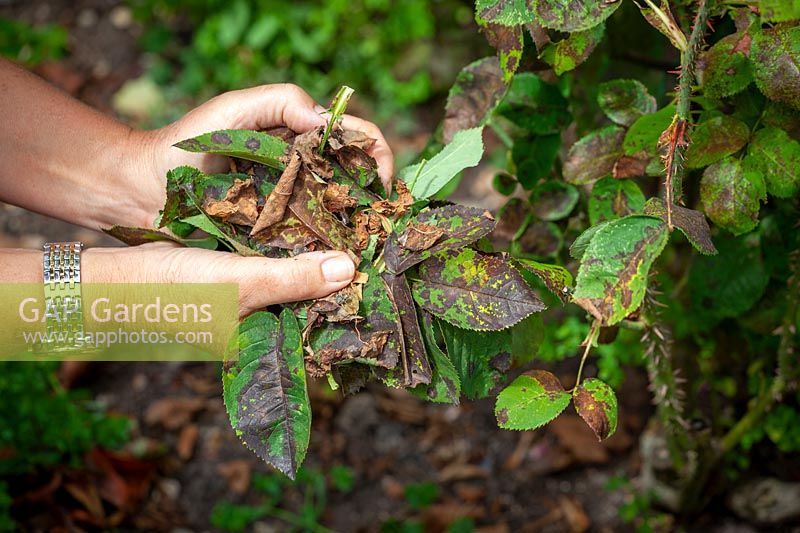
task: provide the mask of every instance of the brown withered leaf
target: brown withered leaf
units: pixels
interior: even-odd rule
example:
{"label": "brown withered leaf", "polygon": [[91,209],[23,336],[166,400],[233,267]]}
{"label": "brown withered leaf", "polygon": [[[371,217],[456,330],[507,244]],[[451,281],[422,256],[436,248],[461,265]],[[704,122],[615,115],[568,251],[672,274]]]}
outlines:
{"label": "brown withered leaf", "polygon": [[293,149],[297,151],[306,169],[320,177],[326,179],[333,177],[333,168],[328,160],[318,153],[318,149],[324,133],[324,125],[299,135],[295,138]]}
{"label": "brown withered leaf", "polygon": [[360,317],[358,316],[360,300],[357,291],[350,285],[326,297],[315,300],[309,309],[309,316],[313,313],[322,314],[329,322],[344,322],[356,320]]}
{"label": "brown withered leaf", "polygon": [[291,157],[290,161],[283,172],[276,186],[266,199],[265,204],[254,225],[250,233],[252,237],[260,232],[283,219],[288,204],[294,188],[294,184],[296,180],[301,162],[299,154],[295,151]]}
{"label": "brown withered leaf", "polygon": [[425,348],[412,295],[404,274],[394,275],[385,272],[382,277],[389,289],[390,295],[399,314],[403,337],[403,348],[402,359],[404,375],[403,386],[408,387],[414,387],[420,384],[429,384],[431,380],[431,368]]}
{"label": "brown withered leaf", "polygon": [[368,152],[374,145],[376,140],[368,136],[364,132],[357,130],[346,130],[337,128],[332,133],[328,142],[331,149],[335,151],[347,146],[352,146]]}
{"label": "brown withered leaf", "polygon": [[370,206],[379,214],[395,218],[402,216],[413,203],[413,198],[405,183],[401,180],[397,180],[394,184],[397,195],[397,199],[392,201],[388,200],[384,200],[373,202]]}
{"label": "brown withered leaf", "polygon": [[333,183],[329,183],[323,195],[323,201],[325,208],[332,212],[344,211],[346,209],[355,207],[358,201],[355,197],[349,196],[350,186]]}
{"label": "brown withered leaf", "polygon": [[361,211],[353,217],[353,221],[355,228],[355,236],[356,248],[363,251],[368,245],[370,235],[377,235],[380,241],[385,240],[387,233],[382,222],[382,216],[373,211]]}
{"label": "brown withered leaf", "polygon": [[290,211],[316,235],[318,239],[332,249],[346,251],[355,247],[355,232],[350,228],[344,225],[330,212],[325,208],[323,199],[326,186],[318,182],[307,172],[301,172],[301,179],[295,180],[294,191],[288,206]]}
{"label": "brown withered leaf", "polygon": [[203,208],[207,214],[229,223],[251,226],[255,223],[257,215],[257,197],[255,188],[252,179],[242,180],[236,179],[227,192],[223,200],[218,201],[212,198],[208,198]]}
{"label": "brown withered leaf", "polygon": [[420,251],[428,249],[436,243],[445,233],[444,229],[428,224],[417,222],[419,223],[410,224],[398,239],[400,246],[411,251]]}

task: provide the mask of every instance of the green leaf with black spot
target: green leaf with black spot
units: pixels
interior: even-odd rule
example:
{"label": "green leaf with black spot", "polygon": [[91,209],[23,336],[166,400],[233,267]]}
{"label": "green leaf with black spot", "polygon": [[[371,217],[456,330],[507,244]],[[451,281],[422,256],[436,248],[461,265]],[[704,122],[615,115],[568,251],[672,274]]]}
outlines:
{"label": "green leaf with black spot", "polygon": [[630,127],[624,137],[623,148],[624,154],[629,156],[644,155],[650,155],[655,156],[657,153],[657,146],[659,138],[664,130],[671,124],[675,113],[675,107],[673,103],[653,113],[644,115],[638,118]]}
{"label": "green leaf with black spot", "polygon": [[606,20],[622,3],[618,0],[607,2],[599,0],[538,0],[534,3],[537,16],[537,20],[542,26],[564,32],[573,32],[586,30],[595,26]]}
{"label": "green leaf with black spot", "polygon": [[233,428],[246,445],[265,461],[293,479],[306,454],[311,429],[311,411],[306,385],[301,331],[296,319],[290,310],[284,309],[279,320],[269,312],[258,312],[245,319],[240,325],[238,340],[238,360],[227,361],[223,376],[223,391],[226,408]]}
{"label": "green leaf with black spot", "polygon": [[583,381],[573,392],[573,400],[577,412],[586,423],[594,432],[600,441],[604,440],[614,434],[617,428],[618,420],[618,407],[616,395],[611,387],[601,380],[594,378],[590,378]]}
{"label": "green leaf with black spot", "polygon": [[499,426],[504,429],[517,430],[531,430],[539,428],[556,418],[569,404],[571,397],[564,389],[557,377],[551,373],[543,370],[531,370],[521,375],[498,394],[495,406],[495,415]]}
{"label": "green leaf with black spot", "polygon": [[598,104],[609,119],[618,124],[625,126],[630,126],[641,116],[653,113],[657,110],[656,100],[640,81],[631,79],[617,79],[600,84],[598,91]]}
{"label": "green leaf with black spot", "polygon": [[529,198],[532,212],[541,219],[547,221],[553,221],[565,218],[571,213],[579,201],[580,195],[579,191],[573,186],[562,181],[550,180],[539,185],[534,188]]}
{"label": "green leaf with black spot", "polygon": [[600,180],[593,185],[588,204],[588,212],[590,224],[594,225],[604,221],[620,218],[639,211],[645,206],[645,197],[636,183],[631,180],[608,177]]}
{"label": "green leaf with black spot", "polygon": [[[409,221],[404,231],[398,235],[393,233],[387,240],[384,247],[384,259],[388,270],[398,274],[440,252],[462,248],[491,233],[496,224],[494,217],[486,209],[456,205],[449,205],[443,207],[425,210]],[[404,238],[414,231],[421,223],[444,232],[432,246],[423,250],[414,250],[405,248],[400,243],[404,242]]]}
{"label": "green leaf with black spot", "polygon": [[573,300],[587,311],[605,326],[616,324],[638,308],[643,300],[647,284],[647,276],[651,265],[664,249],[669,237],[666,224],[659,218],[642,215],[633,215],[607,222],[591,236],[591,240],[582,256],[573,296]]}
{"label": "green leaf with black spot", "polygon": [[564,303],[568,303],[570,299],[573,285],[573,278],[570,272],[565,268],[558,265],[543,263],[518,257],[515,261],[534,274],[544,283],[546,287]]}
{"label": "green leaf with black spot", "polygon": [[238,158],[256,162],[281,170],[285,165],[280,160],[288,148],[288,144],[280,138],[261,132],[249,130],[220,130],[207,133],[178,142],[174,146],[190,152],[215,154]]}
{"label": "green leaf with black spot", "polygon": [[775,27],[754,32],[750,53],[750,59],[756,84],[763,94],[773,101],[780,102],[800,111],[800,26],[794,26],[787,23],[776,25]]}
{"label": "green leaf with black spot", "polygon": [[690,143],[685,155],[685,163],[687,168],[702,168],[738,151],[747,144],[750,134],[748,126],[743,122],[727,115],[720,115],[701,122],[692,130],[690,137]]}
{"label": "green leaf with black spot", "polygon": [[[672,224],[679,230],[700,253],[707,255],[712,255],[718,253],[711,239],[709,224],[702,212],[685,208],[681,206],[673,205],[671,215]],[[660,198],[650,198],[642,210],[645,215],[657,216],[667,222],[667,212],[665,202]]]}
{"label": "green leaf with black spot", "polygon": [[602,23],[587,30],[571,33],[563,39],[557,42],[550,42],[541,52],[539,57],[548,64],[552,66],[557,75],[573,70],[587,59],[603,38],[606,26]]}
{"label": "green leaf with black spot", "polygon": [[398,173],[398,177],[406,182],[414,198],[419,199],[426,199],[434,195],[464,169],[476,166],[482,158],[484,147],[482,139],[482,126],[470,129],[458,131],[454,136],[452,141],[428,161],[424,161],[404,168]]}
{"label": "green leaf with black spot", "polygon": [[499,256],[483,254],[467,248],[457,251],[450,251],[435,255],[420,264],[419,271],[420,280],[412,286],[414,298],[419,305],[436,316],[458,327],[481,331],[505,329],[519,322],[531,314],[543,310],[545,306],[516,270],[505,260]]}
{"label": "green leaf with black spot", "polygon": [[622,154],[622,143],[626,134],[624,128],[613,125],[602,128],[590,133],[579,140],[570,148],[563,167],[563,176],[565,181],[577,185],[591,183],[611,173],[615,162]]}
{"label": "green leaf with black spot", "polygon": [[797,194],[800,189],[800,142],[793,139],[783,130],[771,126],[758,130],[748,146],[747,155],[742,163],[746,172],[757,172],[764,178],[768,193],[781,198],[790,198]]}
{"label": "green leaf with black spot", "polygon": [[744,168],[740,161],[732,157],[728,157],[706,168],[700,183],[700,198],[705,213],[714,223],[736,235],[748,232],[758,225],[758,217],[760,206],[760,201],[766,199],[766,187],[762,175],[755,171]]}
{"label": "green leaf with black spot", "polygon": [[572,118],[568,108],[568,102],[556,85],[544,81],[532,73],[524,72],[514,76],[508,91],[494,113],[502,117],[518,129],[519,135],[544,135],[558,133],[569,124]]}
{"label": "green leaf with black spot", "polygon": [[506,83],[510,82],[520,63],[524,48],[523,30],[522,26],[507,26],[490,22],[476,15],[476,21],[481,31],[484,35],[491,46],[496,49],[500,67],[503,75],[503,81]]}
{"label": "green leaf with black spot", "polygon": [[703,90],[706,95],[715,98],[728,97],[745,89],[752,80],[754,80],[748,55],[750,51],[751,37],[749,33],[738,33],[725,36],[707,50],[702,57],[703,68],[699,75],[702,81]]}

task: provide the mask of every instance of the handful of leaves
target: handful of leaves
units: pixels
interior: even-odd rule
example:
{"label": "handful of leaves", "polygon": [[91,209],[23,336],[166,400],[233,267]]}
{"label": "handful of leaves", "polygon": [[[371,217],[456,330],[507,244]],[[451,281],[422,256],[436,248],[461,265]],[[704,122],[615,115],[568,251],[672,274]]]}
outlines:
{"label": "handful of leaves", "polygon": [[[540,322],[524,319],[546,307],[505,254],[493,254],[485,237],[496,227],[493,216],[483,209],[434,201],[429,198],[465,167],[476,164],[483,151],[480,128],[460,132],[438,155],[402,171],[409,182],[398,180],[389,194],[377,179],[376,162],[367,152],[374,141],[359,132],[340,129],[336,121],[343,111],[341,90],[328,125],[299,135],[285,129],[266,132],[239,130],[215,131],[176,144],[184,150],[230,156],[230,173],[207,175],[192,167],[176,167],[167,175],[167,199],[158,224],[172,231],[114,227],[109,233],[132,245],[169,238],[185,245],[225,249],[247,256],[288,257],[317,249],[346,251],[359,267],[351,285],[323,299],[284,305],[279,316],[267,310],[249,316],[240,324],[238,360],[226,363],[223,376],[225,402],[234,430],[255,453],[291,477],[305,457],[309,439],[311,415],[305,375],[327,379],[331,387],[352,394],[373,378],[389,386],[406,388],[431,401],[457,403],[462,392],[471,398],[485,396],[510,368],[514,354],[525,354],[525,339],[537,333]],[[547,282],[553,280],[553,272],[526,265]],[[205,232],[209,238],[187,239],[197,228]],[[512,336],[508,328],[522,323],[522,332]]]}

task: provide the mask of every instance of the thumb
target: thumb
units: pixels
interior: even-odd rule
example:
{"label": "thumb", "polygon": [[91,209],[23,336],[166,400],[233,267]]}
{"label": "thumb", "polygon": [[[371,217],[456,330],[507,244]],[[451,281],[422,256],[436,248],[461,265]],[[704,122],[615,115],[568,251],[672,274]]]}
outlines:
{"label": "thumb", "polygon": [[282,259],[256,258],[237,258],[238,267],[234,277],[238,278],[242,311],[246,314],[270,305],[324,297],[347,286],[352,280],[355,273],[355,265],[347,254],[337,251],[322,251],[302,254],[292,258]]}

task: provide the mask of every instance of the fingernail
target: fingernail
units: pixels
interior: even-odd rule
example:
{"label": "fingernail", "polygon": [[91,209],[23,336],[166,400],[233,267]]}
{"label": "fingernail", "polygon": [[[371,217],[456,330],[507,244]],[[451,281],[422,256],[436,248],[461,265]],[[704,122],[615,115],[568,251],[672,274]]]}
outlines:
{"label": "fingernail", "polygon": [[333,257],[324,261],[321,266],[323,275],[327,282],[336,283],[352,280],[355,271],[355,267],[352,261],[345,256],[340,256],[336,257]]}

